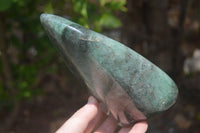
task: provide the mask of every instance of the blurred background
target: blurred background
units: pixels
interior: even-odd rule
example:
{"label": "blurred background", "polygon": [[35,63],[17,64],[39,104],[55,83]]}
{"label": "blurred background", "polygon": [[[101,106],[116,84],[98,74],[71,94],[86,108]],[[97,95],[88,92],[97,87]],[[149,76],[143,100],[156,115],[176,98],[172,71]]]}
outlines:
{"label": "blurred background", "polygon": [[75,77],[66,67],[49,40],[42,29],[39,18],[41,13],[50,13],[59,15],[65,17],[86,27],[106,35],[125,44],[139,53],[157,65],[172,77],[178,86],[180,94],[175,106],[166,112],[154,117],[148,121],[149,125],[148,133],[200,133],[200,55],[200,0],[98,0],[20,0],[0,0],[0,133],[48,133],[55,132],[70,115],[79,108],[86,103],[88,95],[87,89],[83,87]]}

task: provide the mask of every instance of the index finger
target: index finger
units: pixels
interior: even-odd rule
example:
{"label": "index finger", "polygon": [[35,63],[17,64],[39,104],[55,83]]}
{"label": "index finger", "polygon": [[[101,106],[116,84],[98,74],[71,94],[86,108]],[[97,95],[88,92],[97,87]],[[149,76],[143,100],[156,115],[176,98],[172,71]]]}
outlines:
{"label": "index finger", "polygon": [[130,131],[129,133],[145,133],[147,130],[148,126],[147,122],[140,122],[136,123]]}
{"label": "index finger", "polygon": [[98,104],[97,100],[93,97],[91,96],[90,98],[89,96],[88,103],[81,108],[75,113],[74,114],[74,115],[63,124],[61,128],[58,129],[56,133],[64,133],[68,132],[73,133],[77,133],[84,132],[84,131],[87,127],[89,123],[96,115],[98,111]]}

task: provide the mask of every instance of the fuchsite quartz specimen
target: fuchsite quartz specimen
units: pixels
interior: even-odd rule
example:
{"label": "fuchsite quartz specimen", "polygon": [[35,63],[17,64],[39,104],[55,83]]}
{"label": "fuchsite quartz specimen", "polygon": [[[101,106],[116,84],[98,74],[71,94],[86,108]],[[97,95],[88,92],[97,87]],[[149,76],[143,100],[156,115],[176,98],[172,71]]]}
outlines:
{"label": "fuchsite quartz specimen", "polygon": [[128,125],[140,121],[145,120],[153,115],[166,110],[172,106],[175,102],[178,94],[178,90],[172,79],[160,69],[152,63],[134,51],[122,44],[103,35],[90,30],[59,16],[48,14],[42,14],[40,18],[44,28],[49,37],[55,45],[59,52],[67,63],[69,68],[76,71],[90,91],[100,102],[104,103],[115,119],[122,125]]}

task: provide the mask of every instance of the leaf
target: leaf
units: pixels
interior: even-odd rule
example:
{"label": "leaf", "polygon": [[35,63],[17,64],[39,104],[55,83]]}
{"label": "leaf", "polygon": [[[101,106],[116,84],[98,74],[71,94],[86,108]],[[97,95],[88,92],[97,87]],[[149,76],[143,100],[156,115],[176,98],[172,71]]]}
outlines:
{"label": "leaf", "polygon": [[82,15],[86,18],[88,17],[87,12],[87,3],[85,1],[82,5],[81,14]]}
{"label": "leaf", "polygon": [[44,12],[47,13],[53,14],[54,12],[54,8],[53,10],[52,3],[50,2],[47,4],[46,5],[44,9]]}
{"label": "leaf", "polygon": [[30,98],[31,96],[31,92],[29,91],[24,91],[23,96],[26,98]]}
{"label": "leaf", "polygon": [[110,28],[117,28],[121,26],[122,25],[120,20],[110,13],[106,13],[102,14],[102,15],[100,19],[100,23],[103,27]]}
{"label": "leaf", "polygon": [[73,5],[74,11],[80,14],[84,17],[87,18],[88,17],[87,6],[87,1],[83,0],[73,0]]}
{"label": "leaf", "polygon": [[29,1],[27,0],[13,0],[13,3],[18,3],[16,4],[20,7],[26,6],[24,5]]}
{"label": "leaf", "polygon": [[109,8],[113,10],[116,10],[127,11],[127,10],[126,6],[125,8],[126,0],[116,1],[112,0],[112,1],[105,4],[105,7]]}
{"label": "leaf", "polygon": [[107,0],[100,0],[100,5],[103,6],[105,5],[106,1]]}
{"label": "leaf", "polygon": [[94,20],[93,30],[97,32],[101,32],[102,28],[101,23],[100,25],[100,21],[96,20],[95,22]]}
{"label": "leaf", "polygon": [[78,19],[77,23],[78,23],[83,26],[87,28],[89,28],[88,20],[82,17]]}
{"label": "leaf", "polygon": [[11,6],[12,4],[12,0],[0,0],[0,11],[4,11],[8,10]]}

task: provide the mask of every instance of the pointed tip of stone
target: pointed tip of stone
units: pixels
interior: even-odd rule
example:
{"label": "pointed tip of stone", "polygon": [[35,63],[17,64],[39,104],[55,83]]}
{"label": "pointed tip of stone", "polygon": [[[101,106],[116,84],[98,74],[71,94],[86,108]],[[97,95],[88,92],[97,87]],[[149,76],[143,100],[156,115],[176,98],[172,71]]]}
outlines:
{"label": "pointed tip of stone", "polygon": [[40,15],[40,19],[41,23],[45,30],[51,31],[50,30],[59,32],[60,30],[64,30],[62,29],[68,25],[73,24],[74,24],[74,23],[66,19],[52,14],[43,13]]}
{"label": "pointed tip of stone", "polygon": [[46,16],[49,14],[43,13],[40,15],[40,19],[41,23],[44,23],[46,19]]}
{"label": "pointed tip of stone", "polygon": [[40,20],[43,26],[45,26],[45,25],[49,20],[50,16],[53,16],[50,14],[42,13],[40,16]]}
{"label": "pointed tip of stone", "polygon": [[47,20],[49,14],[43,13],[40,15],[40,21],[42,25],[44,28],[44,29],[48,28],[46,26],[48,25],[46,25],[47,23],[48,18]]}
{"label": "pointed tip of stone", "polygon": [[62,25],[61,20],[60,22],[61,17],[56,16],[56,15],[44,13],[43,12],[40,16],[40,20],[43,27],[46,32],[49,36],[51,38],[61,39],[60,38],[61,32],[63,29],[63,27],[59,26],[61,28],[58,28],[57,29],[58,25]]}
{"label": "pointed tip of stone", "polygon": [[43,19],[48,15],[46,13],[42,13],[40,16],[40,20],[43,21]]}
{"label": "pointed tip of stone", "polygon": [[66,19],[62,17],[57,16],[52,14],[43,13],[40,15],[40,19],[42,26],[46,32],[46,33],[49,37],[50,38],[55,41],[56,41],[55,45],[60,45],[63,43],[59,43],[62,41],[62,37],[64,36],[64,30],[67,29],[70,31],[73,31],[75,29],[75,31],[79,31],[78,30],[72,27],[69,25],[75,24],[69,20]]}

